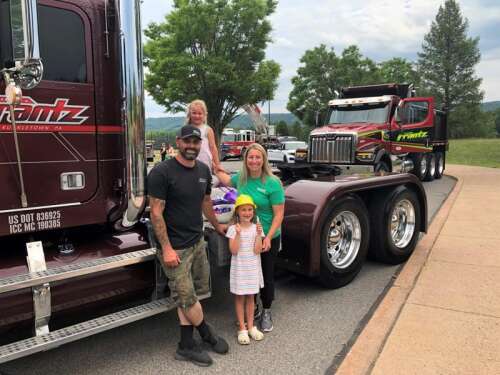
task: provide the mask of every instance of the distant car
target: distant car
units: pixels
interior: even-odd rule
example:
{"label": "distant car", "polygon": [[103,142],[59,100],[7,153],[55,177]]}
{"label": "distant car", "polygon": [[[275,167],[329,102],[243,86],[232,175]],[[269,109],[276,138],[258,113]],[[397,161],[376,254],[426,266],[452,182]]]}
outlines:
{"label": "distant car", "polygon": [[268,149],[267,154],[268,152],[268,158],[270,162],[275,163],[283,162],[284,163],[295,163],[295,151],[298,149],[303,149],[307,148],[307,143],[302,141],[287,141],[281,143],[277,149]]}
{"label": "distant car", "polygon": [[284,142],[294,141],[298,141],[297,137],[293,136],[278,136],[277,138],[279,142],[283,143]]}

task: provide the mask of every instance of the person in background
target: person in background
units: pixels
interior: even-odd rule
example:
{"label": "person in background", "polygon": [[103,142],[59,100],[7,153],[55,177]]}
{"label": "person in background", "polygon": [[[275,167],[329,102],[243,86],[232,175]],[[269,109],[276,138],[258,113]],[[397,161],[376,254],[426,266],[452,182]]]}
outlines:
{"label": "person in background", "polygon": [[209,168],[212,174],[214,174],[218,171],[223,169],[220,162],[218,149],[215,142],[215,135],[212,128],[207,123],[207,107],[204,101],[199,99],[196,99],[187,106],[186,124],[190,124],[201,130],[202,142],[200,152],[197,159],[206,164]]}
{"label": "person in background", "polygon": [[269,165],[266,151],[261,145],[254,143],[248,147],[244,156],[244,163],[242,169],[232,177],[223,171],[217,172],[217,176],[222,184],[236,188],[239,194],[245,194],[251,196],[256,205],[256,213],[262,225],[265,236],[263,240],[263,252],[260,254],[264,280],[264,287],[259,292],[263,307],[263,311],[260,321],[260,327],[265,332],[273,331],[273,324],[271,312],[271,306],[275,296],[274,275],[274,267],[280,244],[281,225],[283,220],[285,199],[283,187],[280,180],[273,174]]}
{"label": "person in background", "polygon": [[205,322],[203,310],[198,297],[210,292],[210,268],[207,258],[203,236],[203,223],[202,212],[220,235],[225,235],[223,227],[219,224],[215,216],[210,196],[211,190],[211,173],[206,165],[196,160],[201,146],[201,132],[196,126],[186,125],[180,129],[176,141],[179,152],[176,157],[157,164],[148,175],[148,189],[151,219],[158,244],[157,257],[167,276],[171,294],[177,305],[177,312],[180,323],[180,340],[174,357],[179,360],[190,361],[201,366],[209,366],[213,362],[211,358],[193,339],[193,326],[197,329],[203,341],[216,353],[223,354],[228,353],[228,344],[222,337],[218,336],[214,328]]}
{"label": "person in background", "polygon": [[161,161],[164,161],[166,159],[167,155],[167,148],[165,143],[162,143],[160,151]]}
{"label": "person in background", "polygon": [[262,251],[262,237],[264,236],[261,224],[256,222],[255,204],[250,196],[242,194],[237,199],[235,203],[235,224],[229,227],[226,235],[229,239],[229,248],[232,255],[231,259],[230,278],[230,292],[235,295],[235,310],[239,326],[238,339],[239,344],[246,345],[250,343],[250,337],[258,342],[264,338],[263,334],[254,324],[254,300],[255,296],[264,285],[261,264],[260,254]]}

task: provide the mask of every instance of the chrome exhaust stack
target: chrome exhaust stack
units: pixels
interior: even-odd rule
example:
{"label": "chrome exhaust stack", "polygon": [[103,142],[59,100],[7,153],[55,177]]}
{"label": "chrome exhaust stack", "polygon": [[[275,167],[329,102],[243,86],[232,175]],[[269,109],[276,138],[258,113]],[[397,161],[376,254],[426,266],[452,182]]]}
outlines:
{"label": "chrome exhaust stack", "polygon": [[145,190],[146,165],[145,160],[145,125],[144,102],[143,64],[141,33],[140,0],[115,0],[115,8],[118,14],[119,24],[119,46],[120,62],[121,96],[122,102],[121,106],[122,122],[125,128],[125,155],[127,207],[121,221],[121,227],[128,228],[133,226],[138,220],[144,209],[146,200]]}

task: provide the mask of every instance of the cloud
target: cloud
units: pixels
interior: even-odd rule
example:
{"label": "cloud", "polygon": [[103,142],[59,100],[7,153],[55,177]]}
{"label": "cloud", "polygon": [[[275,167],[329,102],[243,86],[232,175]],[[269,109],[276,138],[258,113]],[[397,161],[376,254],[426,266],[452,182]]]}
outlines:
{"label": "cloud", "polygon": [[481,61],[478,65],[476,73],[479,77],[483,78],[482,87],[485,93],[485,101],[493,101],[500,100],[500,94],[499,90],[500,84],[500,75],[498,74],[500,65],[500,47],[498,47],[494,50],[490,50],[488,53],[484,54]]}
{"label": "cloud", "polygon": [[[337,54],[351,44],[358,45],[362,54],[376,61],[382,61],[395,57],[403,57],[415,61],[421,48],[424,35],[429,32],[431,24],[444,0],[279,0],[277,10],[270,18],[273,28],[272,37],[273,41],[266,50],[266,58],[274,60],[282,66],[276,98],[271,104],[272,112],[285,112],[289,93],[292,88],[290,80],[296,74],[300,59],[307,50],[312,49],[323,43],[334,48]],[[500,87],[498,75],[498,68],[500,63],[498,30],[500,30],[500,0],[459,0],[463,16],[469,20],[469,36],[474,37],[479,36],[482,61],[477,67],[477,75],[483,78],[483,89],[486,93],[485,100],[500,100]],[[162,21],[165,13],[171,9],[172,1],[145,0],[143,4],[143,23]]]}

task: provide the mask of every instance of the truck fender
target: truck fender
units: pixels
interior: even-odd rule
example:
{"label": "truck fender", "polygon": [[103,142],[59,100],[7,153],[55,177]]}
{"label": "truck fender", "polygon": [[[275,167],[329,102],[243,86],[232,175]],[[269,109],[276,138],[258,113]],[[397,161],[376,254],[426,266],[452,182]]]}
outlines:
{"label": "truck fender", "polygon": [[420,202],[421,213],[420,232],[427,232],[427,204],[425,192],[421,183],[414,175],[406,174],[393,174],[382,176],[372,176],[364,177],[354,176],[338,177],[334,180],[329,181],[309,180],[300,180],[288,186],[285,191],[285,212],[282,227],[282,250],[279,257],[279,264],[289,263],[285,267],[298,273],[303,273],[310,277],[318,276],[320,268],[320,240],[322,224],[327,214],[327,209],[331,201],[349,195],[357,196],[365,201],[369,200],[373,192],[386,188],[404,185],[416,192]]}

